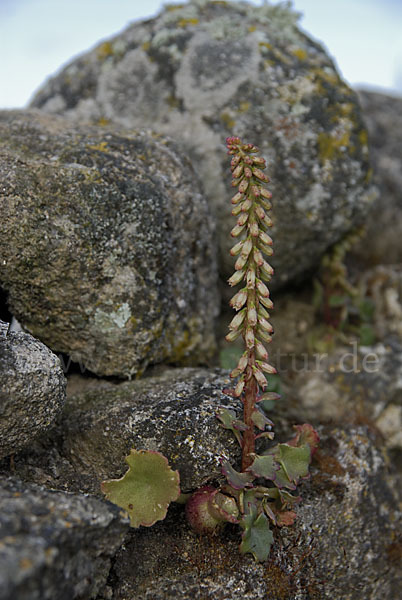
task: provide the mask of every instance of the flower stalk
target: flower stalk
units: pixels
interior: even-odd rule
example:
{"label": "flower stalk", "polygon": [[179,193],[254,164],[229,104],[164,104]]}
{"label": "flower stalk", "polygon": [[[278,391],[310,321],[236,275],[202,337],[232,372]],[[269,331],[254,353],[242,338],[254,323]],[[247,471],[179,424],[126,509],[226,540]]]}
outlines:
{"label": "flower stalk", "polygon": [[231,374],[231,378],[239,377],[235,390],[235,395],[240,397],[243,403],[243,419],[246,426],[242,440],[242,471],[245,472],[254,461],[256,435],[253,417],[259,392],[265,390],[267,383],[265,373],[276,373],[275,368],[268,363],[269,356],[264,344],[271,340],[272,326],[268,320],[269,314],[265,308],[273,308],[267,285],[273,274],[274,270],[264,257],[273,255],[272,240],[265,230],[273,225],[268,213],[271,208],[271,193],[263,186],[270,181],[263,171],[266,167],[265,159],[255,155],[260,150],[252,144],[245,144],[237,137],[228,137],[227,142],[228,154],[231,155],[232,186],[239,188],[231,201],[233,205],[232,214],[237,217],[237,222],[231,232],[232,238],[243,237],[231,248],[231,256],[238,256],[235,265],[235,273],[228,279],[229,285],[233,286],[245,281],[245,287],[235,294],[230,303],[237,313],[230,323],[230,331],[225,339],[232,341],[241,335],[244,341],[246,350]]}

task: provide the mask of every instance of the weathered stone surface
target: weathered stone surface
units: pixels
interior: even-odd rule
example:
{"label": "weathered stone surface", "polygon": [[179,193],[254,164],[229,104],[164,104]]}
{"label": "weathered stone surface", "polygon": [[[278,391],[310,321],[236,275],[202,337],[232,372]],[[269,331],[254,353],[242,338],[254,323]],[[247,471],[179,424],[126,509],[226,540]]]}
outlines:
{"label": "weathered stone surface", "polygon": [[113,122],[128,128],[148,125],[158,132],[170,135],[185,145],[203,180],[208,198],[218,217],[222,270],[229,274],[233,263],[227,253],[230,243],[230,181],[224,145],[225,136],[236,134],[258,145],[267,159],[274,201],[274,234],[276,253],[273,263],[278,273],[273,282],[274,288],[300,276],[317,263],[321,254],[366,214],[370,197],[367,134],[363,126],[356,94],[340,79],[332,62],[323,49],[298,29],[296,15],[283,6],[257,6],[242,2],[210,2],[194,0],[184,4],[168,6],[156,18],[133,24],[120,34],[73,61],[56,76],[48,80],[31,104],[47,112],[64,114],[76,121]]}
{"label": "weathered stone surface", "polygon": [[213,223],[195,176],[188,162],[177,153],[174,144],[162,138],[141,133],[122,134],[97,128],[72,128],[62,119],[34,112],[11,111],[0,113],[0,178],[2,182],[0,202],[1,251],[0,281],[9,294],[10,309],[24,327],[56,351],[63,351],[95,373],[127,377],[143,370],[149,363],[187,361],[201,362],[214,351],[214,317],[218,309]]}
{"label": "weathered stone surface", "polygon": [[26,333],[16,333],[10,332],[4,336],[0,336],[0,458],[18,451],[31,443],[33,439],[53,425],[64,404],[66,393],[66,381],[62,371],[59,359],[42,343]]}
{"label": "weathered stone surface", "polygon": [[300,362],[299,367],[300,372],[293,379],[293,384],[288,393],[288,401],[308,419],[341,422],[368,422],[382,434],[385,445],[389,448],[402,448],[402,340],[395,337],[389,337],[371,347],[362,346],[358,347],[355,341],[348,346],[338,347],[334,353],[318,355],[318,364],[315,356],[311,356],[306,360]]}
{"label": "weathered stone surface", "polygon": [[120,477],[128,469],[124,459],[133,447],[137,449],[157,450],[167,457],[172,468],[179,471],[182,492],[199,487],[205,479],[220,471],[220,458],[229,454],[233,459],[240,458],[240,449],[232,434],[220,427],[215,415],[219,406],[239,407],[239,401],[221,391],[231,384],[226,372],[219,369],[185,369],[165,369],[158,375],[131,382],[126,382],[112,388],[95,388],[68,398],[57,430],[50,439],[14,457],[15,469],[20,477],[57,488],[100,494],[100,482],[105,479]]}
{"label": "weathered stone surface", "polygon": [[0,478],[0,600],[82,600],[95,598],[105,585],[113,556],[122,543],[129,526],[128,520],[117,507],[94,498],[47,490],[39,486],[24,483],[12,478]]}
{"label": "weathered stone surface", "polygon": [[374,179],[379,188],[380,193],[373,207],[372,215],[367,222],[367,235],[360,245],[359,254],[370,264],[395,264],[402,261],[402,246],[401,242],[402,232],[402,98],[389,96],[379,93],[359,90],[358,94],[363,111],[363,115],[369,134],[369,142],[374,172]]}
{"label": "weathered stone surface", "polygon": [[219,600],[235,600],[242,598],[253,600],[288,600],[327,599],[370,600],[394,600],[399,594],[398,569],[397,515],[396,488],[388,476],[384,457],[364,428],[346,429],[328,427],[320,430],[321,440],[320,450],[313,464],[311,481],[299,486],[303,501],[297,508],[298,517],[295,526],[275,531],[275,542],[268,561],[260,566],[249,556],[243,557],[238,553],[239,534],[235,527],[227,527],[222,534],[209,538],[201,537],[191,532],[180,509],[171,510],[167,519],[151,528],[133,532],[116,557],[110,582],[114,589],[113,599],[142,598],[149,600],[203,600],[210,597]]}

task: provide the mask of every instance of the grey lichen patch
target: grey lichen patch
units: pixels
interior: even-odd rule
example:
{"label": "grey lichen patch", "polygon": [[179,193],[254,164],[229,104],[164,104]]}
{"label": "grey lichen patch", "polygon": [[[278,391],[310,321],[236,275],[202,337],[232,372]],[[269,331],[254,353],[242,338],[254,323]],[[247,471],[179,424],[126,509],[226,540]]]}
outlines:
{"label": "grey lichen patch", "polygon": [[[274,234],[277,244],[273,264],[281,275],[273,280],[274,287],[300,276],[317,263],[321,254],[366,215],[373,197],[370,191],[367,140],[355,94],[340,78],[332,61],[319,44],[301,32],[297,25],[298,15],[286,5],[264,5],[259,7],[245,2],[192,1],[167,7],[154,19],[134,24],[109,42],[113,48],[117,39],[127,46],[124,54],[113,58],[113,69],[102,69],[94,50],[74,63],[77,77],[70,81],[67,68],[45,85],[33,101],[33,105],[49,112],[63,112],[73,119],[98,121],[103,118],[129,128],[147,125],[160,133],[169,134],[185,146],[204,182],[205,192],[218,220],[218,240],[221,253],[221,272],[231,273],[232,263],[227,254],[230,244],[230,187],[225,185],[227,164],[223,149],[225,136],[236,134],[243,138],[251,135],[267,160],[275,206]],[[315,208],[306,214],[302,210],[313,202]]]}
{"label": "grey lichen patch", "polygon": [[131,311],[130,307],[126,302],[121,305],[113,311],[107,312],[98,308],[95,310],[94,317],[95,326],[99,331],[107,333],[114,330],[116,327],[121,329],[121,328],[125,327],[127,323],[131,316]]}
{"label": "grey lichen patch", "polygon": [[22,325],[55,350],[67,353],[83,367],[99,374],[129,377],[142,372],[151,363],[185,361],[188,365],[206,362],[215,349],[214,319],[219,307],[216,283],[217,279],[213,222],[195,174],[188,162],[178,152],[173,142],[156,135],[141,133],[124,134],[118,129],[75,127],[62,119],[33,112],[11,112],[0,114],[0,175],[4,183],[1,194],[0,215],[2,223],[0,281],[8,292],[11,309]]}

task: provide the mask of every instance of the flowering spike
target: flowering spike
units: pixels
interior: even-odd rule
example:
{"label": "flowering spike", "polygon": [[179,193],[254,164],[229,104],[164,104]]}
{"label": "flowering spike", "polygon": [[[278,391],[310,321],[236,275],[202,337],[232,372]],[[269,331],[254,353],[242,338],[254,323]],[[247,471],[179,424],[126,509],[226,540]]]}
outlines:
{"label": "flowering spike", "polygon": [[[268,256],[272,254],[272,240],[265,232],[265,228],[273,223],[266,212],[267,208],[266,204],[271,195],[262,185],[270,179],[262,172],[266,165],[263,157],[253,156],[259,149],[252,144],[243,144],[238,137],[231,137],[227,139],[228,148],[233,157],[231,163],[233,175],[233,184],[238,185],[238,191],[232,199],[235,209],[232,213],[237,217],[237,224],[232,230],[231,235],[235,237],[243,235],[242,244],[238,243],[231,250],[232,256],[239,255],[235,264],[236,272],[241,273],[241,279],[246,278],[246,286],[232,298],[230,305],[241,312],[233,318],[229,327],[231,330],[226,339],[230,339],[242,331],[246,351],[231,374],[232,378],[241,375],[235,390],[235,396],[242,396],[244,404],[244,416],[246,428],[242,435],[242,470],[244,471],[252,464],[256,435],[255,430],[256,424],[252,419],[259,389],[264,389],[267,383],[262,370],[257,363],[257,358],[267,361],[268,353],[261,340],[266,342],[271,340],[272,327],[267,320],[269,316],[264,307],[272,307],[272,303],[269,299],[269,291],[263,280],[267,280],[274,272],[263,256],[263,252]],[[239,281],[240,277],[235,274],[228,280],[230,284]]]}

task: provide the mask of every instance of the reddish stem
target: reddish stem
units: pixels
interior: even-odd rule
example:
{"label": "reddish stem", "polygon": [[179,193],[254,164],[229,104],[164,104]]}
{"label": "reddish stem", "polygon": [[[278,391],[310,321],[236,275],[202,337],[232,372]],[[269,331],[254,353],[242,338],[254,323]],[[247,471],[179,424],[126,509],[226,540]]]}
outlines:
{"label": "reddish stem", "polygon": [[[243,472],[252,464],[254,459],[252,455],[255,451],[255,442],[254,423],[252,419],[252,415],[255,409],[257,394],[258,390],[257,383],[253,375],[251,366],[249,366],[245,385],[243,401],[244,403],[243,412],[244,422],[248,428],[243,434],[242,455],[242,470]],[[253,365],[255,361],[255,354],[253,349],[249,355],[249,365]]]}

